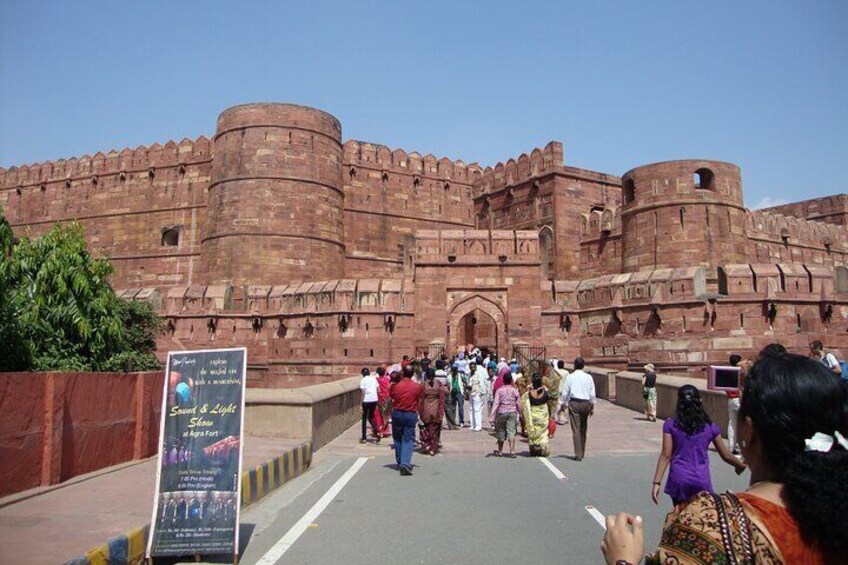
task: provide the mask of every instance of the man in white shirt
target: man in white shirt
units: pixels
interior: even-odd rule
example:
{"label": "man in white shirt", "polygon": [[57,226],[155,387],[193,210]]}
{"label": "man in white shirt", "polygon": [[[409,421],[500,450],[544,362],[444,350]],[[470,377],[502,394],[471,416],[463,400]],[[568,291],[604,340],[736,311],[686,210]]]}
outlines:
{"label": "man in white shirt", "polygon": [[470,393],[471,409],[470,413],[471,419],[471,427],[472,431],[482,431],[483,406],[486,402],[488,394],[488,372],[482,367],[478,367],[475,361],[469,362],[469,369],[471,374],[469,383],[471,388]]}
{"label": "man in white shirt", "polygon": [[588,419],[593,413],[596,398],[594,382],[592,377],[584,371],[585,363],[583,359],[578,357],[574,362],[574,371],[569,374],[562,384],[562,396],[563,402],[568,408],[570,419],[576,461],[582,461],[585,453],[588,423]]}
{"label": "man in white shirt", "polygon": [[810,345],[811,356],[818,358],[823,365],[836,374],[841,375],[841,367],[835,355],[829,352],[824,351],[822,342],[819,340],[814,340]]}
{"label": "man in white shirt", "polygon": [[456,362],[460,373],[462,373],[466,376],[469,376],[469,362],[465,355],[461,353],[460,356],[457,357]]}
{"label": "man in white shirt", "polygon": [[360,383],[360,389],[363,395],[362,402],[361,436],[360,443],[366,443],[366,421],[370,424],[377,443],[380,443],[381,435],[374,424],[374,414],[378,401],[378,391],[379,385],[377,379],[370,372],[368,368],[363,368],[361,372],[362,377]]}

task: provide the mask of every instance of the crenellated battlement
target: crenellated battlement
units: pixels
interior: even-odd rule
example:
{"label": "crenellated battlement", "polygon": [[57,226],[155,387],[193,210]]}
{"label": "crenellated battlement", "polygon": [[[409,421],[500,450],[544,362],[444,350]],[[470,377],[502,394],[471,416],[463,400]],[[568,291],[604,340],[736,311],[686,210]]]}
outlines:
{"label": "crenellated battlement", "polygon": [[843,226],[813,220],[801,219],[794,217],[762,210],[746,211],[746,225],[749,237],[759,236],[776,242],[785,243],[789,245],[804,245],[816,247],[833,251],[844,252],[848,250],[848,234]]}
{"label": "crenellated battlement", "polygon": [[521,261],[540,262],[539,234],[535,231],[517,230],[419,230],[416,234],[416,256],[418,261],[429,263],[435,262],[460,265],[473,264],[490,260],[502,263]]}
{"label": "crenellated battlement", "polygon": [[[235,287],[223,285],[169,287],[163,298],[155,289],[132,289],[117,292],[122,296],[130,299],[154,301],[161,305],[165,316],[180,315],[196,315],[213,316],[217,315],[272,316],[316,314],[381,313],[391,314],[405,310],[405,279],[344,279],[327,281],[312,281],[282,285],[253,285],[245,287]],[[237,294],[241,299],[235,301]]]}
{"label": "crenellated battlement", "polygon": [[211,161],[211,141],[203,135],[195,140],[184,139],[178,143],[169,141],[163,145],[156,143],[149,146],[139,146],[134,149],[126,148],[120,151],[112,150],[106,153],[99,152],[92,156],[88,155],[4,169],[0,168],[0,188],[21,188],[59,181],[71,181],[110,175],[142,173],[155,175],[156,169],[184,166]]}
{"label": "crenellated battlement", "polygon": [[581,239],[588,240],[597,239],[603,237],[609,237],[620,236],[622,228],[621,211],[621,207],[603,208],[605,209],[596,208],[587,213],[581,214]]}
{"label": "crenellated battlement", "polygon": [[703,267],[687,267],[674,269],[667,268],[619,274],[613,274],[573,281],[553,281],[554,304],[571,310],[607,308],[619,308],[631,305],[658,305],[680,301],[703,300],[707,293],[706,272]]}
{"label": "crenellated battlement", "polygon": [[846,225],[844,217],[848,210],[848,194],[836,194],[762,209],[759,211],[774,214],[780,214],[796,218],[842,225]]}
{"label": "crenellated battlement", "polygon": [[836,285],[836,269],[844,269],[844,267],[827,267],[815,265],[784,263],[774,264],[731,264],[720,267],[718,272],[719,286],[719,294],[735,298],[753,298],[777,301],[783,298],[830,301],[835,299]]}
{"label": "crenellated battlement", "polygon": [[516,159],[510,159],[505,162],[499,162],[493,167],[486,167],[483,171],[482,175],[475,184],[475,195],[493,192],[524,182],[538,176],[561,169],[564,165],[563,156],[563,145],[557,141],[551,141],[542,149],[536,148],[532,150],[530,154],[523,153]]}
{"label": "crenellated battlement", "polygon": [[363,167],[390,173],[402,173],[468,184],[472,184],[482,173],[481,167],[476,163],[467,164],[461,160],[453,160],[443,157],[438,159],[431,154],[423,155],[415,151],[408,153],[402,149],[392,149],[384,145],[354,140],[349,140],[344,143],[344,164],[349,167]]}
{"label": "crenellated battlement", "polygon": [[[846,271],[842,276],[848,281],[848,269],[841,267],[785,263],[771,264],[729,264],[718,267],[718,282],[708,284],[705,267],[648,270],[631,273],[614,274],[577,280],[550,281],[554,304],[571,311],[617,308],[642,305],[662,308],[680,302],[703,301],[742,300],[777,304],[783,300],[794,301],[799,299],[826,303],[837,300],[836,294],[842,292],[837,284],[838,270]],[[843,285],[848,291],[848,282]]]}

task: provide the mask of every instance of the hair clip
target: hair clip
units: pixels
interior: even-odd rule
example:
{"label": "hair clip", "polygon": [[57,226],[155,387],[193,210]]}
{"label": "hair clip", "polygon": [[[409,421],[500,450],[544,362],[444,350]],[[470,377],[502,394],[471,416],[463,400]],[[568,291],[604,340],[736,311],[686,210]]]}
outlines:
{"label": "hair clip", "polygon": [[840,432],[835,431],[833,436],[819,432],[815,433],[812,438],[805,440],[805,451],[813,451],[825,453],[830,451],[832,448],[834,443],[838,443],[843,449],[848,450],[848,441]]}

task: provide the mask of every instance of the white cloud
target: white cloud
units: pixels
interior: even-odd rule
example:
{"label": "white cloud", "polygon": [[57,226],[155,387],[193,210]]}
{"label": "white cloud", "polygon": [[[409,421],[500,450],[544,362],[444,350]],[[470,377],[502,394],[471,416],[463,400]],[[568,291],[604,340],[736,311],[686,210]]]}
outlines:
{"label": "white cloud", "polygon": [[752,209],[756,210],[789,204],[789,201],[783,198],[775,198],[768,196],[761,199],[758,203],[754,205]]}

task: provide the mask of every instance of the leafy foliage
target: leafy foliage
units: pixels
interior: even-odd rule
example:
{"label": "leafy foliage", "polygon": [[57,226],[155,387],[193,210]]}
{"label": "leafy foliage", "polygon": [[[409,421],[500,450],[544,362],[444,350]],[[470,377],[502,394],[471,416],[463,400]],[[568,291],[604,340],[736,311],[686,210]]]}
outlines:
{"label": "leafy foliage", "polygon": [[[0,370],[142,370],[159,367],[154,354],[156,332],[160,330],[161,323],[150,305],[122,300],[114,292],[107,279],[113,269],[107,260],[94,258],[87,250],[82,226],[76,222],[64,226],[58,225],[38,239],[22,238],[18,243],[8,243],[0,265],[0,316]],[[9,224],[0,212],[0,246],[10,239],[3,231]]]}

